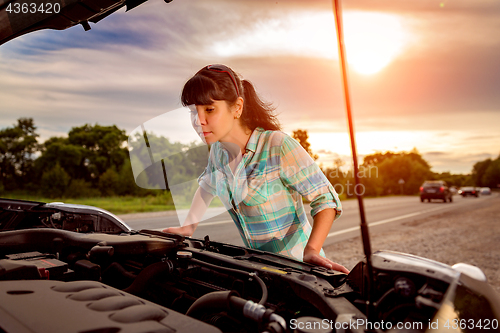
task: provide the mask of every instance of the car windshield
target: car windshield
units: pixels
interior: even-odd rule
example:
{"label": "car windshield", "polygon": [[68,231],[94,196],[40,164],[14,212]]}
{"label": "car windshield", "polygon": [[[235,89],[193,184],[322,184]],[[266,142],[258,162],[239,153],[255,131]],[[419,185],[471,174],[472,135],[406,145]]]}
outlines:
{"label": "car windshield", "polygon": [[424,186],[435,187],[439,187],[445,185],[441,182],[426,182],[425,181]]}

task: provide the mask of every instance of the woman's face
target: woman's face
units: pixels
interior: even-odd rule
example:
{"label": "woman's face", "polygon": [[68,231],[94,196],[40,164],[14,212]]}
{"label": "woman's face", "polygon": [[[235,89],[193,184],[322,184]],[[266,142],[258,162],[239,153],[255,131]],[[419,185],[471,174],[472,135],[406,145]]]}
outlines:
{"label": "woman's face", "polygon": [[238,105],[229,106],[227,102],[218,100],[209,105],[200,105],[190,106],[192,123],[193,127],[205,143],[210,144],[219,141],[230,141],[231,133],[237,122],[236,116],[238,111]]}

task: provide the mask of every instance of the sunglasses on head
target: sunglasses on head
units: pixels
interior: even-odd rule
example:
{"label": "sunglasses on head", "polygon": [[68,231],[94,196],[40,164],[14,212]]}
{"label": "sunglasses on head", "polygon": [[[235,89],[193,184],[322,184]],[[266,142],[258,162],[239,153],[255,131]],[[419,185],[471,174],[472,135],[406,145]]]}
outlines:
{"label": "sunglasses on head", "polygon": [[233,82],[234,85],[237,93],[238,98],[240,95],[237,83],[235,78],[230,68],[224,65],[220,64],[215,64],[213,65],[209,65],[205,68],[208,70],[217,72],[222,73],[227,73],[230,77]]}

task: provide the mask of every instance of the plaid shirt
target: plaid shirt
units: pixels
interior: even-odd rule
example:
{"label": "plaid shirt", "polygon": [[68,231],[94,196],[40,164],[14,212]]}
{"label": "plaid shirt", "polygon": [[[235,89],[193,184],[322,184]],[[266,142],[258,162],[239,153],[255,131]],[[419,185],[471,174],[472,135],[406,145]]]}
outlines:
{"label": "plaid shirt", "polygon": [[312,230],[305,213],[301,196],[311,202],[311,215],[313,216],[323,209],[330,208],[336,209],[336,219],[341,215],[341,204],[336,192],[319,167],[297,141],[280,131],[265,131],[261,128],[257,128],[253,132],[247,144],[245,153],[233,171],[230,166],[230,156],[228,150],[219,142],[214,143],[211,147],[208,165],[198,180],[200,186],[206,191],[219,197],[230,214],[237,227],[245,245],[249,247],[285,255],[299,260],[303,260],[303,252]]}

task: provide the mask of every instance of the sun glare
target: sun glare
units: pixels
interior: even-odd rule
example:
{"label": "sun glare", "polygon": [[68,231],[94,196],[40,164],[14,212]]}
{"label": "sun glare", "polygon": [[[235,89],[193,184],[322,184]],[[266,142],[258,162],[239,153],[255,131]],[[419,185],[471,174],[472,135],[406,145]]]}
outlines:
{"label": "sun glare", "polygon": [[349,12],[345,14],[344,21],[346,52],[349,65],[357,72],[363,74],[372,74],[378,72],[386,66],[400,54],[402,53],[409,40],[408,34],[401,23],[401,18],[395,15],[379,13],[359,12]]}
{"label": "sun glare", "polygon": [[[250,28],[246,27],[245,32],[235,31],[235,38],[218,41],[211,45],[211,51],[218,56],[228,57],[237,56],[255,57],[270,56],[301,56],[334,59],[338,59],[334,19],[333,13],[326,11],[312,11],[308,12],[296,12],[280,17],[257,22]],[[404,25],[401,17],[394,14],[390,14],[374,12],[348,11],[343,14],[345,37],[346,51],[350,68],[361,74],[372,74],[381,70],[404,51],[410,40],[410,35]]]}

